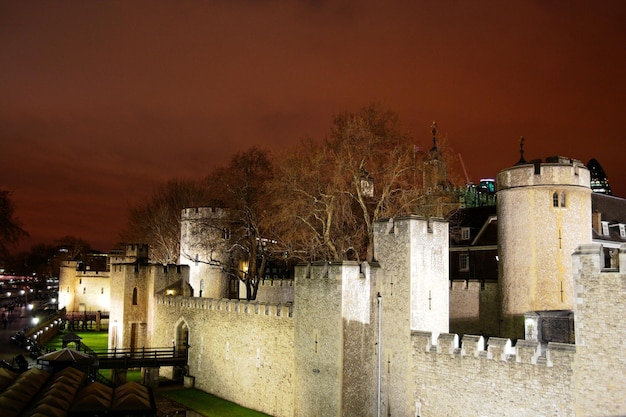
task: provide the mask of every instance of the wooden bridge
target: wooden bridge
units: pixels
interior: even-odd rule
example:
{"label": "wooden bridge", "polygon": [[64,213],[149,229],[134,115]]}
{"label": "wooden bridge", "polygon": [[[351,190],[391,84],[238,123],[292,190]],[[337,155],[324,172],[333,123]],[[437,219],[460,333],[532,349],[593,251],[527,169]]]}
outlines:
{"label": "wooden bridge", "polygon": [[141,368],[152,368],[164,366],[172,366],[183,367],[187,365],[188,354],[186,349],[181,349],[174,347],[167,347],[161,348],[157,347],[155,348],[121,349],[103,350],[91,350],[87,352],[95,357],[94,366],[100,369],[118,369]]}

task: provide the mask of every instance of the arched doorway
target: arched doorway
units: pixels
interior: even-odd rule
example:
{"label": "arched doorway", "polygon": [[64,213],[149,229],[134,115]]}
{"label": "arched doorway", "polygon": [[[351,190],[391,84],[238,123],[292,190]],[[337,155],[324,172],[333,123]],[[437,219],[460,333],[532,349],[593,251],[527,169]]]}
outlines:
{"label": "arched doorway", "polygon": [[189,346],[189,329],[187,323],[183,320],[176,326],[175,339],[175,343],[176,353],[179,355],[186,354],[187,350]]}

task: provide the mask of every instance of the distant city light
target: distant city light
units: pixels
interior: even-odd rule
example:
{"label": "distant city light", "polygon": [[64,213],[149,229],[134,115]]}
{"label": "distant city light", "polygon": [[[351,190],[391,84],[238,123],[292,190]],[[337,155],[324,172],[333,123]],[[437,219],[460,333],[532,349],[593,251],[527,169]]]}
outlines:
{"label": "distant city light", "polygon": [[39,322],[39,318],[37,317],[33,317],[32,319],[32,323],[33,325],[37,325]]}

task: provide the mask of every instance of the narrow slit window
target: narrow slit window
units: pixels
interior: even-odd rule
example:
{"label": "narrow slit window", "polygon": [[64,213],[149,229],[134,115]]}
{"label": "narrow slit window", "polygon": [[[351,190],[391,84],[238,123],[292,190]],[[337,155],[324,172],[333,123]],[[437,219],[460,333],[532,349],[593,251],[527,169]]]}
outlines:
{"label": "narrow slit window", "polygon": [[552,196],[553,207],[558,207],[559,205],[559,197],[557,192],[554,192]]}

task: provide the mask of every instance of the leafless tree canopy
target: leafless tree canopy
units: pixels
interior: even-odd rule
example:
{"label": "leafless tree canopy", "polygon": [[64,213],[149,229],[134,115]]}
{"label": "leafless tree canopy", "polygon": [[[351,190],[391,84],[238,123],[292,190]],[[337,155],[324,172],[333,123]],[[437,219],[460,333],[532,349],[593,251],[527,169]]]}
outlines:
{"label": "leafless tree canopy", "polygon": [[8,254],[8,246],[12,245],[18,242],[20,239],[28,236],[27,232],[23,229],[19,220],[15,216],[15,208],[12,200],[11,200],[9,191],[4,190],[0,190],[0,260],[3,260]]}
{"label": "leafless tree canopy", "polygon": [[363,108],[358,113],[343,113],[335,117],[329,139],[320,144],[308,140],[303,142],[299,148],[284,157],[277,166],[277,171],[271,186],[271,195],[277,197],[272,207],[273,218],[269,220],[277,238],[292,255],[307,260],[321,259],[334,260],[353,259],[360,260],[372,258],[372,228],[374,220],[407,212],[417,204],[420,194],[421,176],[420,165],[416,159],[416,149],[411,138],[400,129],[397,115],[374,104]]}
{"label": "leafless tree canopy", "polygon": [[[247,297],[252,300],[267,262],[277,258],[306,260],[371,260],[373,256],[373,222],[378,219],[412,213],[424,214],[428,198],[422,190],[424,154],[411,137],[402,130],[397,114],[374,103],[356,112],[345,112],[334,117],[328,138],[320,143],[310,139],[303,140],[299,146],[283,154],[274,161],[269,152],[255,147],[236,154],[228,164],[211,172],[203,181],[172,180],[156,190],[150,199],[130,208],[130,224],[123,237],[151,244],[153,261],[174,262],[180,253],[180,213],[183,208],[207,206],[223,209],[228,212],[228,220],[219,216],[208,219],[202,227],[207,233],[199,233],[197,245],[206,245],[205,258],[193,260],[219,266],[227,273],[245,282],[248,289]],[[437,158],[449,158],[450,151],[437,149]]]}
{"label": "leafless tree canopy", "polygon": [[150,248],[150,257],[153,262],[166,264],[177,263],[180,249],[180,217],[182,208],[204,206],[210,201],[209,188],[201,181],[177,179],[173,179],[157,187],[149,199],[138,202],[129,207],[129,220],[127,225],[120,236],[121,242],[134,243],[148,243]]}

